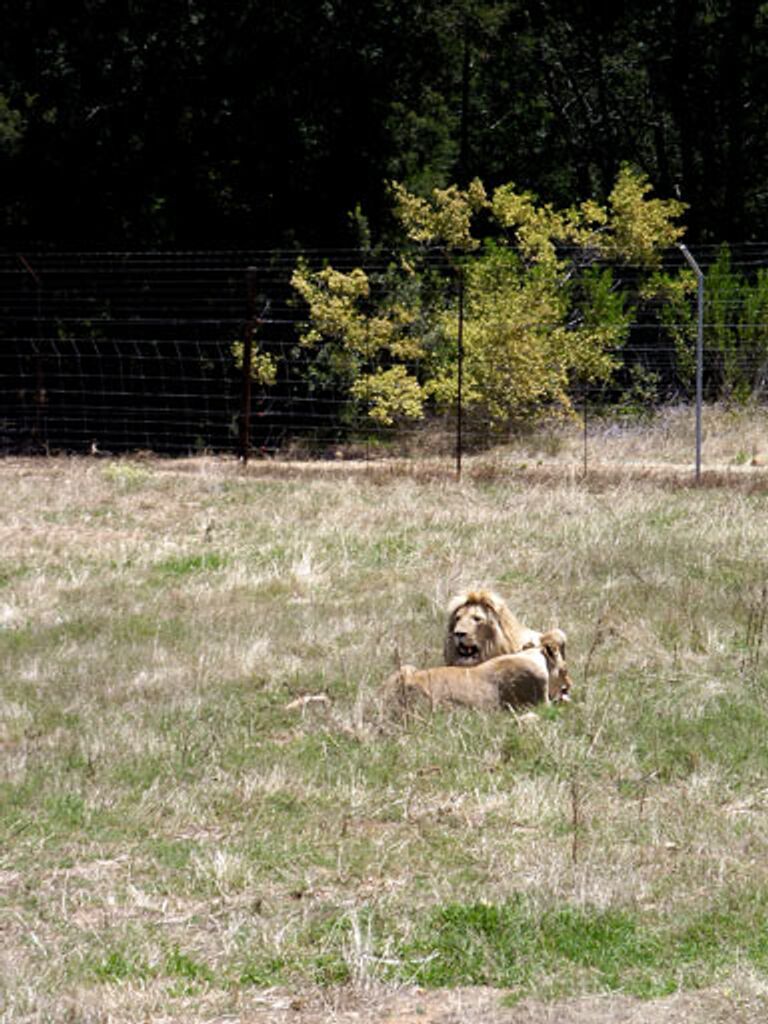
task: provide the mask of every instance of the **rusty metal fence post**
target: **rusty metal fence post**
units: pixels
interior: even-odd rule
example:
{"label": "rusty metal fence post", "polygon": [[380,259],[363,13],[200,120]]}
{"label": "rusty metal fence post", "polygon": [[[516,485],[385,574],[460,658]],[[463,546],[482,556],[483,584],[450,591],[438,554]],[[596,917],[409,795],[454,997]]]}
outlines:
{"label": "rusty metal fence post", "polygon": [[461,480],[462,466],[463,434],[463,373],[464,351],[463,335],[464,327],[464,314],[465,282],[463,265],[458,266],[458,314],[457,337],[457,399],[456,422],[456,474],[457,480]]}

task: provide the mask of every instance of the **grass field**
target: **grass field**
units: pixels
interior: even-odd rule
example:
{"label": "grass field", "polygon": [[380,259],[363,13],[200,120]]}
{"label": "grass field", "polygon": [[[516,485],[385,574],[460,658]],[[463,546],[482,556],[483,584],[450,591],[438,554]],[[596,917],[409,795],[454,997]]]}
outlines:
{"label": "grass field", "polygon": [[[582,480],[568,465],[569,442],[468,463],[465,478],[343,466],[311,471],[221,460],[8,459],[0,462],[0,1019],[6,1021],[283,1020],[341,1018],[344,1000],[374,1000],[412,988],[491,992],[502,1019],[555,1020],[540,1009],[584,999],[634,999],[641,1009],[687,993],[706,1019],[764,1021],[768,1007],[768,625],[768,496],[758,476],[702,487],[624,475],[620,451],[613,479]],[[471,582],[498,588],[526,624],[567,630],[574,703],[528,716],[451,711],[400,723],[388,716],[376,691],[397,660],[439,664],[446,602]],[[297,696],[320,694],[330,699],[288,709]],[[660,451],[651,431],[646,458]],[[549,472],[516,472],[524,462]]]}

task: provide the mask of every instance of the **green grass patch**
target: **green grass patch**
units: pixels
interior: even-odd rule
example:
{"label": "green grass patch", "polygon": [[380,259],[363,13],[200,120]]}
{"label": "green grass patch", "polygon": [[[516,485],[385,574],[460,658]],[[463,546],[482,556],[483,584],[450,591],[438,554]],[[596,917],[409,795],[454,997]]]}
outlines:
{"label": "green grass patch", "polygon": [[197,574],[217,571],[225,567],[228,560],[223,556],[215,552],[205,552],[198,554],[192,554],[168,558],[156,564],[153,570],[162,578],[181,578]]}
{"label": "green grass patch", "polygon": [[148,942],[148,937],[133,929],[131,933],[109,945],[105,950],[87,955],[78,973],[88,979],[101,984],[144,983],[152,979],[168,979],[172,981],[171,994],[175,996],[192,996],[217,982],[215,971],[205,963],[174,945],[163,954],[156,950],[154,941]]}
{"label": "green grass patch", "polygon": [[643,972],[656,966],[658,957],[653,936],[640,927],[633,916],[623,911],[586,909],[566,907],[539,913],[520,897],[500,905],[476,904],[453,904],[433,910],[417,924],[414,937],[399,949],[405,971],[413,971],[420,984],[432,987],[482,984],[528,991],[534,982],[552,972],[585,970],[593,975],[596,988],[618,989],[623,974]]}
{"label": "green grass patch", "polygon": [[108,983],[131,981],[144,981],[153,975],[151,968],[141,957],[127,951],[119,949],[111,949],[87,965],[96,981]]}
{"label": "green grass patch", "polygon": [[395,973],[401,978],[412,977],[424,986],[488,985],[513,989],[518,998],[540,991],[563,995],[578,992],[621,992],[645,999],[661,996],[682,988],[694,988],[711,984],[728,968],[744,962],[764,971],[768,947],[765,891],[747,891],[721,905],[677,921],[619,909],[603,909],[567,906],[538,910],[522,896],[500,904],[453,904],[431,910],[416,924],[413,936],[399,947],[402,965]]}
{"label": "green grass patch", "polygon": [[172,994],[188,996],[197,994],[204,988],[214,984],[216,980],[216,976],[213,970],[205,964],[175,946],[166,956],[163,965],[163,973],[168,977],[177,981]]}

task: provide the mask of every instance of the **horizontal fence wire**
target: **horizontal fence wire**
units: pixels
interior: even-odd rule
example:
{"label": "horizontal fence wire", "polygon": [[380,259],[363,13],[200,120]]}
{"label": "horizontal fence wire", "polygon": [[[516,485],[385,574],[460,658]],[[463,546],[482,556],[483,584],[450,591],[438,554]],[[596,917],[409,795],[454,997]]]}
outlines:
{"label": "horizontal fence wire", "polygon": [[[0,452],[132,452],[140,449],[173,456],[205,452],[293,457],[374,457],[380,453],[453,455],[457,444],[457,409],[433,410],[425,421],[376,422],[331,377],[318,348],[301,344],[309,312],[290,280],[299,263],[316,270],[329,265],[345,273],[362,266],[370,280],[372,308],[405,257],[397,251],[364,252],[357,250],[145,252],[64,252],[43,250],[0,253]],[[693,294],[679,323],[650,304],[630,325],[617,357],[620,368],[610,385],[572,382],[571,396],[575,409],[693,400],[692,368],[679,344],[696,329]],[[737,377],[751,396],[761,399],[768,380],[768,305],[745,320],[743,297],[724,293],[706,299],[704,373],[706,398],[717,400]],[[459,315],[457,268],[443,253],[422,255],[422,268],[443,285],[440,313],[443,325]],[[469,407],[462,411],[460,444],[469,452],[503,436],[486,415]],[[731,266],[754,281],[768,270],[768,244],[734,247]],[[275,380],[262,384],[243,373],[243,343],[250,338],[258,352],[269,356],[275,368]],[[638,291],[641,267],[615,267],[615,284],[631,297]],[[718,246],[697,248],[696,257],[705,271],[718,260]],[[665,252],[660,268],[676,271],[685,265],[680,251]],[[423,371],[418,361],[404,364],[416,377]]]}

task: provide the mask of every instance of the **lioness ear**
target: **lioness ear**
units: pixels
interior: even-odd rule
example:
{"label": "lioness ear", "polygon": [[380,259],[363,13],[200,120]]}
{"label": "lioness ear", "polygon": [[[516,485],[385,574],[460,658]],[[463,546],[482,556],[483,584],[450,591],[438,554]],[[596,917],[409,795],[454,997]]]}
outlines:
{"label": "lioness ear", "polygon": [[554,648],[555,652],[559,651],[565,659],[566,634],[558,628],[553,628],[542,635],[541,640],[542,647],[547,647]]}
{"label": "lioness ear", "polygon": [[559,647],[557,643],[552,641],[542,641],[542,648],[547,659],[554,663],[558,660]]}

